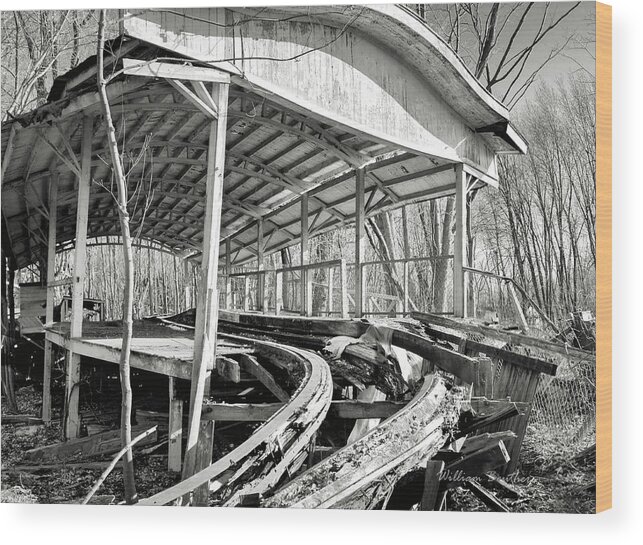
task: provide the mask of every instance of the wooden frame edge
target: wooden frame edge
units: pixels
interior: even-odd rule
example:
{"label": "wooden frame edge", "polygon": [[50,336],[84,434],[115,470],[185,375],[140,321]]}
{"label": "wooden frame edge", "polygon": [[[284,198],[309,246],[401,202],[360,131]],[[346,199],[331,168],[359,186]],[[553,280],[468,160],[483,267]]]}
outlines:
{"label": "wooden frame edge", "polygon": [[612,508],[612,274],[611,266],[612,260],[612,59],[612,6],[596,2],[596,157],[597,163],[596,204],[597,258],[596,283],[597,353],[596,366],[596,513]]}

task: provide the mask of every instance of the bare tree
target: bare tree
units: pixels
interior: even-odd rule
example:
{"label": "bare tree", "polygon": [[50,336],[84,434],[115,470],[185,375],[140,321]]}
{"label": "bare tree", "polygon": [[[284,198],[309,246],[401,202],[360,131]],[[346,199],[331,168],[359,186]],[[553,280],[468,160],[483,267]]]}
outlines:
{"label": "bare tree", "polygon": [[561,4],[562,9],[556,9],[556,3],[546,2],[530,2],[526,3],[489,4],[469,3],[424,6],[423,16],[429,25],[438,32],[463,60],[488,91],[493,93],[510,108],[514,107],[534,83],[545,66],[565,50],[576,37],[571,31],[560,45],[546,46],[546,39],[581,3]]}
{"label": "bare tree", "polygon": [[94,43],[95,22],[92,11],[76,11],[64,10],[60,11],[43,10],[31,12],[25,11],[2,12],[2,119],[18,115],[31,107],[40,105],[46,101],[51,83],[60,73],[76,66],[82,54]]}
{"label": "bare tree", "polygon": [[123,333],[120,358],[120,373],[122,396],[121,425],[121,443],[123,448],[129,447],[124,458],[124,481],[126,503],[136,503],[137,497],[134,474],[131,427],[132,399],[132,392],[130,374],[130,356],[133,331],[134,273],[132,242],[128,209],[128,188],[108,99],[104,74],[104,58],[106,10],[101,10],[99,15],[97,55],[97,81],[107,134],[112,166],[112,171],[117,187],[117,200],[124,264],[124,295],[122,324],[123,322]]}

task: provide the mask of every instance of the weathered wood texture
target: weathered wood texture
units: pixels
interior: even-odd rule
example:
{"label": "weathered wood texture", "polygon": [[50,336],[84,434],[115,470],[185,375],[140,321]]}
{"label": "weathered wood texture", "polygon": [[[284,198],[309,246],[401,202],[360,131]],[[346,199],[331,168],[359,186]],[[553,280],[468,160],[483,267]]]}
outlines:
{"label": "weathered wood texture", "polygon": [[[82,438],[75,439],[71,439],[63,443],[58,443],[37,448],[26,451],[25,455],[27,459],[33,462],[38,462],[59,460],[63,461],[74,457],[81,456],[86,457],[104,454],[112,454],[117,452],[121,449],[120,434],[120,430],[113,430]],[[147,426],[134,426],[132,430],[133,435],[137,435],[147,430]],[[156,439],[156,432],[146,437],[140,444],[146,444],[153,443]]]}
{"label": "weathered wood texture", "polygon": [[[216,494],[220,503],[236,506],[242,495],[269,492],[276,486],[285,474],[295,472],[306,459],[309,443],[325,417],[332,398],[332,378],[328,366],[319,356],[294,348],[285,348],[263,341],[254,341],[259,356],[269,358],[273,363],[286,369],[298,368],[304,375],[302,382],[290,400],[267,421],[246,441],[225,456],[174,486],[152,497],[141,501],[140,505],[163,505],[181,498],[184,503],[187,496],[209,482],[210,493]],[[278,460],[271,456],[272,449],[267,447],[278,442],[288,446]]]}
{"label": "weathered wood texture", "polygon": [[[421,389],[412,401],[402,410],[360,439],[333,454],[289,483],[264,503],[266,507],[328,508],[345,506],[356,496],[368,498],[362,508],[373,508],[395,483],[399,476],[394,476],[393,480],[384,478],[419,456],[431,457],[444,441],[442,425],[450,413],[455,409],[454,400],[448,395],[441,379],[428,375]],[[362,489],[373,486],[377,487],[372,494],[359,494]],[[370,456],[363,461],[359,456],[367,448]],[[344,467],[341,472],[334,471],[332,467]]]}

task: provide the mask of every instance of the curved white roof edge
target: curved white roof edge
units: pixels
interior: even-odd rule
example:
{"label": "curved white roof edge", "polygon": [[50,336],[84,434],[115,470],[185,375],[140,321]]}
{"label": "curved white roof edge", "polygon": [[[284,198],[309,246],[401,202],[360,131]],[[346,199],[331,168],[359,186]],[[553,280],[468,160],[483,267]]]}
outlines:
{"label": "curved white roof edge", "polygon": [[[371,5],[299,6],[271,6],[267,11],[294,14],[301,12],[313,15],[318,19],[333,25],[342,27],[353,19],[351,27],[372,38],[385,47],[396,52],[403,62],[418,71],[431,85],[473,129],[485,133],[493,133],[511,144],[517,150],[525,154],[528,143],[511,124],[509,110],[485,88],[448,44],[429,27],[426,22],[406,6],[395,4],[375,4]],[[229,8],[235,11],[251,13],[253,8]],[[337,8],[330,11],[330,7]]]}

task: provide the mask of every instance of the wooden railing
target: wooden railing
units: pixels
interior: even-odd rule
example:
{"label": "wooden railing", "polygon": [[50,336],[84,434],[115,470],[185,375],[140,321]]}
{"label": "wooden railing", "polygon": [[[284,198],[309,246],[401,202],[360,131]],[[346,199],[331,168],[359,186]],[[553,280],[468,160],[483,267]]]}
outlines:
{"label": "wooden railing", "polygon": [[522,328],[527,333],[529,326],[525,314],[517,293],[518,291],[522,297],[535,311],[542,319],[548,325],[552,328],[554,332],[558,332],[559,328],[556,325],[531,297],[523,286],[518,283],[511,277],[506,276],[470,267],[463,267],[463,270],[468,274],[484,276],[494,278],[501,284],[506,286],[514,306]]}
{"label": "wooden railing", "polygon": [[[428,262],[433,263],[437,261],[453,259],[453,255],[442,255],[438,256],[414,257],[388,260],[374,260],[361,263],[361,274],[364,278],[364,269],[369,266],[378,266],[402,264],[402,279],[392,277],[391,280],[395,283],[399,296],[368,291],[366,280],[362,282],[363,289],[362,300],[366,302],[366,306],[363,310],[362,315],[381,316],[402,316],[407,315],[412,311],[420,310],[418,304],[410,298],[409,281],[409,265],[413,263]],[[452,310],[447,312],[438,311],[437,314],[453,314]],[[382,301],[385,306],[384,308],[380,305]]]}
{"label": "wooden railing", "polygon": [[[344,318],[348,316],[347,266],[345,260],[338,259],[324,262],[270,269],[249,271],[242,271],[219,275],[225,282],[225,293],[224,306],[227,310],[238,309],[246,311],[257,310],[265,313],[274,312],[277,316],[284,311],[297,312],[305,316],[313,316],[313,285],[326,291],[325,309],[318,309],[317,312],[328,316],[337,315]],[[283,286],[293,283],[298,284],[300,289],[300,309],[284,309]],[[233,297],[232,280],[236,278],[242,278],[244,283],[242,291],[241,305],[236,305]],[[312,270],[326,270],[326,284],[313,282]],[[255,300],[257,304],[251,305],[251,278],[256,278],[257,287]],[[271,306],[267,282],[267,275],[272,277],[272,304]],[[299,273],[299,279],[288,281],[283,277],[288,274]],[[339,308],[335,309],[334,296],[339,290]]]}
{"label": "wooden railing", "polygon": [[[283,312],[299,314],[305,316],[335,316],[346,318],[351,314],[357,316],[405,316],[412,311],[436,309],[422,309],[420,304],[411,299],[409,287],[409,266],[414,263],[434,263],[440,260],[452,260],[452,254],[443,256],[413,257],[390,260],[376,260],[363,262],[358,266],[354,263],[349,264],[343,259],[339,259],[302,265],[260,270],[246,270],[219,274],[220,281],[226,285],[221,290],[222,297],[220,306],[228,310],[255,311],[279,315]],[[401,279],[394,270],[389,279],[396,284],[396,294],[385,293],[368,288],[368,282],[364,281],[366,268],[377,266],[394,266],[402,264]],[[325,271],[321,282],[315,281],[313,273],[316,269]],[[348,289],[351,284],[362,287],[362,297],[356,297],[355,289]],[[315,309],[313,303],[318,289],[324,293]],[[440,314],[453,314],[452,308],[446,312],[436,311]],[[357,309],[358,301],[362,301],[365,308]],[[288,290],[291,297],[284,298],[284,290]],[[357,274],[361,275],[362,282],[357,281]],[[237,284],[240,280],[244,283],[240,288]]]}

